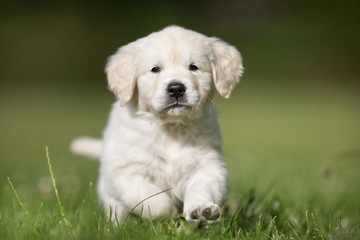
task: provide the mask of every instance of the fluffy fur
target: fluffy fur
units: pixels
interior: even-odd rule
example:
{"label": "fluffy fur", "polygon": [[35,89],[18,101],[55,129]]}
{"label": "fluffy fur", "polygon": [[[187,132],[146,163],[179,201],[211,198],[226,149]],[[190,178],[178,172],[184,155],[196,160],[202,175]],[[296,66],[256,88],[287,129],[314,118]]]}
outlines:
{"label": "fluffy fur", "polygon": [[223,159],[221,138],[217,118],[217,113],[212,101],[216,89],[223,97],[228,98],[234,86],[238,82],[243,70],[240,53],[233,47],[217,38],[205,36],[199,33],[176,26],[171,26],[122,47],[109,59],[106,70],[110,89],[117,95],[118,101],[114,103],[108,124],[104,132],[102,141],[85,138],[75,140],[72,145],[72,151],[93,157],[100,157],[101,162],[98,191],[107,213],[111,207],[119,219],[123,219],[135,205],[150,196],[166,189],[170,190],[147,200],[135,209],[134,213],[146,218],[150,217],[166,217],[182,212],[188,222],[212,222],[220,219],[220,207],[225,198],[227,186],[227,173]]}

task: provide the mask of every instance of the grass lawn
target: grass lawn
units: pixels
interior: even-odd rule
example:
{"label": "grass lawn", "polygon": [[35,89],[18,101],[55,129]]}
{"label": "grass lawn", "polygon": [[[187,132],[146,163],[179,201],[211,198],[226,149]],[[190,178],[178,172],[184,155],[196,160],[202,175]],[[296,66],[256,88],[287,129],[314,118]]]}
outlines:
{"label": "grass lawn", "polygon": [[[289,83],[270,87],[255,84],[256,79],[242,82],[229,100],[216,99],[223,136],[224,152],[230,176],[228,198],[223,208],[223,217],[221,222],[207,229],[198,229],[188,225],[181,217],[150,221],[131,216],[124,224],[111,223],[104,214],[97,198],[96,189],[98,163],[71,154],[68,149],[71,139],[85,134],[99,137],[105,124],[113,97],[106,89],[87,89],[80,86],[48,88],[40,89],[9,87],[0,94],[0,239],[214,239],[360,239],[360,100],[359,95],[355,88],[332,86],[293,86]],[[52,179],[45,150],[48,145],[54,178]],[[52,180],[55,180],[59,199],[57,198]]]}

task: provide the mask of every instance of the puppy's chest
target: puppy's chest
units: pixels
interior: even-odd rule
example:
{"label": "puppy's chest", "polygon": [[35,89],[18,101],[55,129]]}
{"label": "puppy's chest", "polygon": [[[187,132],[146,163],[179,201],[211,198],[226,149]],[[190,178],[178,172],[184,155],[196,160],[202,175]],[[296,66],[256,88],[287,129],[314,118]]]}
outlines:
{"label": "puppy's chest", "polygon": [[168,182],[171,181],[177,181],[187,175],[196,170],[201,161],[202,149],[201,144],[197,141],[192,138],[176,139],[178,138],[172,139],[160,138],[150,144],[149,148],[149,152],[152,157],[149,162],[147,162],[149,173],[151,175],[155,178]]}

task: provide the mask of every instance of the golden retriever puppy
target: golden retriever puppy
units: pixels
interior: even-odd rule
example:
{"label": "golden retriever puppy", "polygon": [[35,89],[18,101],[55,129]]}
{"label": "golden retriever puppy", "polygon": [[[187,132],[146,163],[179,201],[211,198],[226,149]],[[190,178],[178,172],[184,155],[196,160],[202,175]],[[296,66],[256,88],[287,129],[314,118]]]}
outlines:
{"label": "golden retriever puppy", "polygon": [[225,198],[227,190],[227,173],[223,159],[221,137],[217,120],[217,112],[212,102],[216,89],[222,97],[228,98],[243,71],[241,55],[234,47],[215,37],[208,37],[199,33],[176,26],[171,26],[119,48],[117,52],[109,58],[106,68],[109,87],[118,97],[118,101],[114,103],[102,141],[88,138],[81,138],[74,141],[71,147],[75,153],[101,158],[98,192],[107,212],[113,211],[119,219],[123,219],[135,205],[152,195],[167,189],[171,189],[146,200],[135,209],[134,213],[146,218],[151,217],[166,217],[182,212],[188,222],[213,222],[220,219],[220,207]]}

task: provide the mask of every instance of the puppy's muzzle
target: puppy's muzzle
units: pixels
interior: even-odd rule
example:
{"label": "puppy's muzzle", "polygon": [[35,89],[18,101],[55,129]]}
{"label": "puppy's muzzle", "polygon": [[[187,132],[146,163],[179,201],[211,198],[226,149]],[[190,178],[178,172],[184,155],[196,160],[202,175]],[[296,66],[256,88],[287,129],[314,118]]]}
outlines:
{"label": "puppy's muzzle", "polygon": [[167,92],[169,96],[177,99],[181,97],[185,94],[186,90],[186,88],[184,84],[177,82],[173,82],[175,83],[170,83],[167,87]]}
{"label": "puppy's muzzle", "polygon": [[[180,113],[185,113],[185,109],[191,108],[195,107],[192,104],[188,103],[188,100],[186,94],[186,87],[183,83],[179,82],[172,82],[168,84],[166,89],[167,93],[167,99],[165,104],[162,108],[161,111],[167,111],[170,109],[179,109],[177,110],[175,115],[180,115]],[[175,113],[170,113],[173,114]]]}

